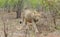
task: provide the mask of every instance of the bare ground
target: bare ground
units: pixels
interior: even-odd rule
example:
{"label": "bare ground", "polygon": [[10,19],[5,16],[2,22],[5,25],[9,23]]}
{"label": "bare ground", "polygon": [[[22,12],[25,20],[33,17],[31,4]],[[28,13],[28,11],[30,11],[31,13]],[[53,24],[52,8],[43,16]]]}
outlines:
{"label": "bare ground", "polygon": [[[0,37],[4,37],[4,25],[5,25],[7,26],[8,30],[7,29],[8,37],[25,37],[26,33],[25,35],[25,28],[21,30],[21,29],[23,25],[21,24],[20,23],[21,19],[16,19],[16,13],[14,12],[8,13],[4,12],[0,12]],[[60,37],[60,31],[58,30],[55,31],[50,33],[46,33],[38,34],[37,32],[36,37]],[[60,24],[60,19],[57,19],[58,28],[60,28],[59,26]],[[22,22],[23,22],[23,21],[22,20]],[[5,23],[5,24],[4,24],[4,23]]]}

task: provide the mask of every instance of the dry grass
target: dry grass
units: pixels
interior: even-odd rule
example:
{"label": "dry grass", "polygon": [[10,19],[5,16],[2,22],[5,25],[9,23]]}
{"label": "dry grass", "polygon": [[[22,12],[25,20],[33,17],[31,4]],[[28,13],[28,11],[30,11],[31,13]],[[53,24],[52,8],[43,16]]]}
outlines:
{"label": "dry grass", "polygon": [[[16,13],[15,12],[7,13],[7,12],[2,12],[0,13],[0,32],[1,34],[0,34],[2,37],[4,37],[3,29],[4,30],[4,21],[6,26],[7,25],[8,26],[8,37],[24,37],[26,35],[26,32],[25,31],[26,31],[26,26],[24,26],[24,22],[21,19],[16,19]],[[48,26],[49,24],[46,25],[46,21],[40,20],[40,22],[37,23],[37,27],[38,27],[38,29],[41,29],[39,31],[42,32],[42,34],[37,34],[37,37],[40,37],[40,36],[42,37],[42,36],[45,37],[44,35],[46,34],[49,34],[46,37],[49,37],[49,36],[54,36],[56,33],[54,33],[53,35],[52,34],[51,35],[47,31],[51,31],[49,30],[49,26]],[[57,26],[58,29],[60,29],[59,27],[60,27],[60,19],[56,21],[58,26]],[[20,21],[22,21],[22,23],[20,24]],[[43,22],[45,22],[44,24]],[[48,30],[46,31],[46,29]],[[60,31],[57,31],[60,32]],[[56,36],[59,37],[59,36]],[[42,18],[41,18],[42,19]],[[49,23],[49,22],[48,22]],[[24,26],[24,27],[23,26]],[[58,27],[59,26],[59,27]],[[44,32],[45,31],[45,32]],[[60,34],[59,35],[60,35]]]}

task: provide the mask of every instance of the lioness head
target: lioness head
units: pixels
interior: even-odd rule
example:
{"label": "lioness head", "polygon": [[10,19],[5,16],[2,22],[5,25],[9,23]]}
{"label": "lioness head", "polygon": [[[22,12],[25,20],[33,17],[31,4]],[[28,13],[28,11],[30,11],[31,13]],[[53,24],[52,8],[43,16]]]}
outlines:
{"label": "lioness head", "polygon": [[33,21],[34,20],[36,23],[40,18],[40,13],[36,11],[34,11]]}

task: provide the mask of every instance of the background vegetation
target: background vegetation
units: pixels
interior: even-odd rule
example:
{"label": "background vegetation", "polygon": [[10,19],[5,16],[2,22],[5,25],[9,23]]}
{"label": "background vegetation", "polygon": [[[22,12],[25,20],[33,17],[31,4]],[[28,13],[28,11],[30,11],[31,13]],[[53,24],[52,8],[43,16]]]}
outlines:
{"label": "background vegetation", "polygon": [[[19,27],[22,27],[22,25],[19,24],[22,23],[24,21],[20,22],[21,21],[21,15],[22,15],[24,9],[25,10],[27,8],[28,9],[36,10],[37,12],[40,12],[42,16],[41,16],[41,18],[39,18],[40,21],[38,21],[38,23],[37,23],[37,28],[38,28],[39,33],[43,33],[44,31],[47,31],[46,33],[48,32],[51,32],[55,30],[60,30],[60,0],[0,0],[0,21],[2,26],[3,25],[4,26],[3,29],[4,29],[4,35],[5,35],[5,37],[8,37],[8,31],[10,31],[8,27],[9,26],[12,32],[11,33],[13,33],[14,31],[18,31],[18,30],[16,30],[16,27],[15,26],[17,26],[17,29],[19,29]],[[28,33],[29,31],[25,32],[26,35],[28,35],[28,34],[26,34],[26,33]],[[34,34],[32,32],[29,34],[30,35],[30,34]],[[12,26],[10,27],[10,25]],[[31,35],[32,37],[33,35]],[[15,19],[16,18],[16,19]],[[2,19],[2,20],[1,19]],[[46,23],[47,22],[47,23]],[[3,23],[3,24],[2,24]],[[13,27],[14,27],[14,28]],[[15,30],[14,30],[15,29]],[[12,35],[11,35],[12,36]],[[25,37],[26,37],[26,36]]]}

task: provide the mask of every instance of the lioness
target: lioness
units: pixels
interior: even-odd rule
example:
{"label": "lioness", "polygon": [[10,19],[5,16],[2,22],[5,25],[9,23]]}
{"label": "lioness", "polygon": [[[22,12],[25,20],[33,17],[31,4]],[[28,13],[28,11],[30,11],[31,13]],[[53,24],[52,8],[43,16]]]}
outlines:
{"label": "lioness", "polygon": [[[22,14],[24,16],[22,17],[24,22],[25,22],[25,25],[32,26],[33,26],[36,32],[39,32],[37,30],[36,23],[40,18],[40,13],[34,10],[25,9]],[[29,23],[35,23],[33,24],[27,24]]]}
{"label": "lioness", "polygon": [[25,10],[23,15],[23,19],[25,22],[26,25],[28,21],[28,23],[37,22],[40,18],[40,13],[39,13],[35,11],[30,10],[26,9],[28,10]]}

